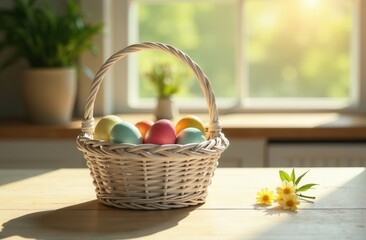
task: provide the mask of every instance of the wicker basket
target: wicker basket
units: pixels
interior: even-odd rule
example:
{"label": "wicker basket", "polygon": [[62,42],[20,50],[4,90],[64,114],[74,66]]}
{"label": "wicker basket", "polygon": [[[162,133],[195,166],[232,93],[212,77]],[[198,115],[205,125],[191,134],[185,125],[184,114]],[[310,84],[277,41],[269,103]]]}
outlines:
{"label": "wicker basket", "polygon": [[[209,81],[197,64],[181,51],[169,45],[150,42],[146,43],[130,45],[111,56],[101,67],[96,75],[91,87],[90,94],[88,98],[82,123],[81,132],[77,139],[77,147],[84,155],[96,188],[97,199],[104,204],[120,208],[141,209],[168,209],[185,207],[204,203],[211,180],[221,154],[228,146],[229,142],[221,132],[215,98]],[[183,145],[175,144],[164,145],[144,144],[137,145],[131,144],[117,144],[93,139],[94,122],[93,115],[94,102],[100,85],[106,73],[113,64],[130,53],[149,49],[153,49],[172,54],[185,63],[192,69],[198,80],[207,102],[210,121],[207,131],[208,141]]]}

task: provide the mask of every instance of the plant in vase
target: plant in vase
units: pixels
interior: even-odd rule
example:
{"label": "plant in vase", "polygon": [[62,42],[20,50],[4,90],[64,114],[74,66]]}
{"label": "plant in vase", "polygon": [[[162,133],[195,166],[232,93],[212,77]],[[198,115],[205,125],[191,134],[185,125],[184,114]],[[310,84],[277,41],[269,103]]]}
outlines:
{"label": "plant in vase", "polygon": [[11,53],[8,58],[0,62],[0,71],[22,59],[26,60],[30,68],[22,70],[22,91],[26,110],[30,120],[40,123],[65,123],[71,120],[76,96],[77,76],[80,69],[78,62],[79,56],[86,51],[97,52],[92,38],[101,32],[103,24],[87,24],[84,20],[76,0],[68,0],[65,12],[60,14],[46,2],[36,5],[36,0],[14,0],[11,8],[0,9],[0,33],[2,37],[0,41],[0,53],[6,51]]}
{"label": "plant in vase", "polygon": [[154,63],[150,71],[146,75],[150,81],[154,86],[157,92],[157,104],[155,114],[157,120],[162,119],[172,119],[178,115],[178,109],[175,103],[174,99],[174,95],[180,91],[181,87],[181,78],[172,67],[169,63]]}

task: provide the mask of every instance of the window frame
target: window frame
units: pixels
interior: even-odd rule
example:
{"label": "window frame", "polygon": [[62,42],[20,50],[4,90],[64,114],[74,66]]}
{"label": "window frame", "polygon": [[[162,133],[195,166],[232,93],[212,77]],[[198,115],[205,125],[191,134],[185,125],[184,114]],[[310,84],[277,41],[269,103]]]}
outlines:
{"label": "window frame", "polygon": [[[313,107],[295,104],[282,104],[277,99],[277,104],[271,106],[263,99],[262,103],[252,104],[246,101],[245,91],[240,91],[240,89],[245,89],[245,69],[241,66],[245,66],[245,60],[242,56],[244,49],[245,32],[243,31],[244,17],[244,12],[242,10],[246,0],[215,0],[215,2],[232,2],[238,5],[238,38],[237,43],[238,53],[236,57],[236,83],[238,87],[237,98],[234,102],[227,102],[223,99],[217,98],[218,107],[221,113],[256,112],[313,112],[366,113],[366,1],[355,0],[355,7],[353,16],[354,26],[352,40],[353,41],[351,49],[354,63],[351,70],[351,100],[348,105],[336,104],[325,104],[313,103]],[[135,3],[139,0],[111,1],[103,1],[93,0],[92,4],[87,0],[80,0],[82,9],[92,14],[102,10],[101,17],[97,18],[93,17],[94,21],[102,20],[105,24],[106,28],[106,32],[103,37],[97,44],[103,54],[98,57],[98,63],[104,62],[109,56],[128,45],[136,42],[137,30],[136,22],[130,20],[136,16],[136,8]],[[129,60],[121,62],[119,67],[113,67],[103,83],[99,95],[101,96],[96,100],[95,113],[98,115],[102,115],[114,113],[141,113],[152,112],[156,103],[149,101],[142,101],[139,103],[134,102],[130,95],[136,85],[130,84],[137,80],[132,69],[134,58],[129,56]],[[184,105],[180,108],[180,112],[203,113],[207,113],[207,108],[203,100],[201,104],[193,104],[197,107],[191,108],[192,104],[188,104]],[[79,96],[86,96],[86,84],[84,80]],[[86,57],[81,60],[89,67],[91,60]],[[79,111],[82,112],[83,100],[79,100]],[[166,0],[143,0],[154,2],[169,2]],[[95,72],[99,69],[93,68]],[[91,63],[95,66],[95,61]]]}

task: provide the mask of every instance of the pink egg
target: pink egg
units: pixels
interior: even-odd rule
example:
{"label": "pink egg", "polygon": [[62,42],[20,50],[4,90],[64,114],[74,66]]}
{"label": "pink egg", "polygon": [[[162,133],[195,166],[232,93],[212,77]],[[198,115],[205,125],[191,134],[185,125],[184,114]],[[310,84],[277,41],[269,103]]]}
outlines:
{"label": "pink egg", "polygon": [[161,119],[161,120],[156,121],[149,129],[146,134],[144,143],[156,144],[158,145],[171,144],[175,144],[176,140],[175,128],[173,124],[169,120],[165,119]]}

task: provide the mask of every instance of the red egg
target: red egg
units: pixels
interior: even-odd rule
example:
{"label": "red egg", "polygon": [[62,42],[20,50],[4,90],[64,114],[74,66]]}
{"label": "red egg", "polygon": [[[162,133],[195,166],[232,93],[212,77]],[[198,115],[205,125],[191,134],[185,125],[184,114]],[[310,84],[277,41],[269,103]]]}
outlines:
{"label": "red egg", "polygon": [[156,144],[158,145],[171,144],[175,144],[176,140],[175,128],[173,124],[169,120],[165,119],[161,119],[161,120],[156,121],[149,129],[146,134],[144,143]]}

